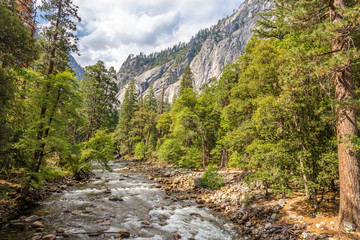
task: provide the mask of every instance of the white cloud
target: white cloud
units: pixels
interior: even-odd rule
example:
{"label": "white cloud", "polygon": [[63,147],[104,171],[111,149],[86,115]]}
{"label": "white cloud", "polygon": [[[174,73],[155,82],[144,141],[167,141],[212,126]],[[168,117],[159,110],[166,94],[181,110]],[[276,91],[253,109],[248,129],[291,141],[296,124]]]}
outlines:
{"label": "white cloud", "polygon": [[237,9],[243,0],[131,0],[74,0],[74,3],[79,6],[79,14],[82,20],[78,33],[80,37],[79,43],[81,56],[74,56],[79,63],[83,66],[95,64],[97,60],[102,60],[109,66],[113,66],[118,69],[129,54],[150,53],[166,48],[178,43],[179,41],[186,42],[199,30],[216,24],[218,20],[228,15],[232,14],[233,9]]}

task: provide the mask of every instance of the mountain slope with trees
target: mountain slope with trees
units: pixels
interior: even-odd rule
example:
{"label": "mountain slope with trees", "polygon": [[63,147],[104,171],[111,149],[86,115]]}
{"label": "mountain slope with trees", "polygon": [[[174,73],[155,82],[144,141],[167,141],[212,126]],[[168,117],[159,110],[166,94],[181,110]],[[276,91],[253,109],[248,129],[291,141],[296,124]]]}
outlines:
{"label": "mountain slope with trees", "polygon": [[117,77],[119,83],[122,88],[118,94],[118,98],[121,102],[124,98],[126,90],[126,85],[131,79],[135,78],[136,91],[139,96],[145,93],[152,82],[156,97],[160,96],[164,87],[165,91],[165,98],[171,103],[179,88],[180,79],[185,69],[189,64],[194,74],[194,88],[198,91],[206,84],[210,82],[214,77],[218,78],[227,64],[235,61],[243,52],[246,44],[252,35],[251,29],[255,28],[257,18],[256,14],[270,8],[271,2],[256,0],[246,0],[232,15],[218,21],[218,24],[208,29],[201,30],[187,43],[181,43],[165,50],[147,55],[142,53],[136,56],[130,55],[119,70]]}

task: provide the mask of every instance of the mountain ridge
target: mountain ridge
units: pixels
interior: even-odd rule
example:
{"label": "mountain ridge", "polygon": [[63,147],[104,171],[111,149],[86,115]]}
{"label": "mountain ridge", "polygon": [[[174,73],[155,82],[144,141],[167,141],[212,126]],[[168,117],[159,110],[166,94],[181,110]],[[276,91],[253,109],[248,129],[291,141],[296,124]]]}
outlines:
{"label": "mountain ridge", "polygon": [[200,30],[188,43],[181,43],[165,50],[147,55],[142,53],[136,56],[130,55],[121,67],[117,75],[118,81],[121,88],[117,96],[121,102],[124,97],[126,90],[127,83],[134,77],[135,83],[138,94],[146,94],[147,89],[152,82],[154,85],[154,91],[158,97],[161,93],[163,88],[165,88],[165,98],[171,102],[179,88],[179,80],[184,71],[186,66],[190,65],[194,78],[193,84],[195,89],[199,91],[206,84],[210,83],[211,79],[220,77],[223,70],[226,65],[233,62],[242,55],[246,44],[252,35],[251,30],[256,27],[257,13],[265,10],[271,7],[271,2],[258,0],[247,0],[240,5],[239,9],[230,16],[219,20],[217,24],[209,28]]}

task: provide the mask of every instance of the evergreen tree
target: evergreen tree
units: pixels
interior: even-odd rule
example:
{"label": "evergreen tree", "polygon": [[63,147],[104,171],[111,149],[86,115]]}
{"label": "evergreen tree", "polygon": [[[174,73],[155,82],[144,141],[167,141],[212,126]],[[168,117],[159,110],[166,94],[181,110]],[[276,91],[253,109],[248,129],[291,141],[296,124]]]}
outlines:
{"label": "evergreen tree", "polygon": [[80,22],[81,18],[77,15],[78,7],[74,5],[72,0],[42,0],[42,5],[40,6],[40,10],[45,13],[41,16],[50,24],[44,30],[41,35],[42,37],[43,57],[42,61],[46,63],[43,67],[44,73],[48,75],[53,74],[55,70],[64,71],[68,66],[68,56],[69,52],[78,52],[77,43],[78,38],[74,33],[76,30],[76,22]]}
{"label": "evergreen tree", "polygon": [[116,74],[113,68],[107,69],[102,61],[98,61],[95,65],[86,67],[85,74],[81,82],[81,88],[84,99],[84,111],[85,117],[88,123],[86,135],[88,140],[92,137],[94,132],[101,129],[113,129],[116,127],[117,115],[117,110],[116,110],[118,101],[116,95],[119,89],[114,79],[116,78]]}
{"label": "evergreen tree", "polygon": [[131,122],[135,116],[135,112],[139,109],[136,90],[135,85],[135,81],[133,78],[128,85],[125,95],[124,99],[121,105],[119,122],[114,133],[114,141],[121,155],[122,154],[126,154],[130,157],[132,157],[133,147],[135,140],[134,138],[135,136],[133,131]]}
{"label": "evergreen tree", "polygon": [[343,228],[343,222],[351,222],[360,228],[360,195],[359,168],[354,140],[357,136],[356,110],[353,103],[354,95],[354,83],[352,77],[352,64],[360,55],[359,48],[352,44],[354,36],[358,35],[359,23],[358,19],[360,14],[358,10],[359,6],[358,1],[333,0],[329,1],[293,1],[277,0],[275,10],[271,12],[275,19],[279,17],[286,23],[278,24],[270,19],[260,22],[264,27],[258,34],[266,37],[270,31],[267,22],[271,22],[276,29],[282,32],[289,33],[284,38],[283,42],[291,51],[298,66],[293,65],[289,68],[293,76],[308,76],[315,81],[319,79],[335,80],[333,86],[336,102],[336,124],[337,130],[340,188],[339,228]]}
{"label": "evergreen tree", "polygon": [[189,88],[193,88],[193,76],[191,71],[190,66],[186,66],[184,73],[183,73],[180,85],[179,96],[184,93],[185,90]]}
{"label": "evergreen tree", "polygon": [[147,90],[148,92],[144,99],[144,107],[147,112],[156,112],[157,108],[157,102],[154,91],[153,84],[152,82]]}

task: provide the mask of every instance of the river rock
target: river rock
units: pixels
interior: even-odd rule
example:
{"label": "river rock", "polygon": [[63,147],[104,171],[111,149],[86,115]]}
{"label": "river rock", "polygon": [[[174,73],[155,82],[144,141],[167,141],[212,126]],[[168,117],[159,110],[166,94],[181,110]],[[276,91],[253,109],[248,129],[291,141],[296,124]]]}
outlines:
{"label": "river rock", "polygon": [[175,240],[181,239],[182,237],[180,234],[176,233],[174,233],[173,236]]}
{"label": "river rock", "polygon": [[106,221],[105,221],[99,224],[99,226],[110,226],[111,224],[112,223],[108,220]]}
{"label": "river rock", "polygon": [[65,232],[65,229],[61,228],[58,228],[56,231],[56,233],[61,233]]}
{"label": "river rock", "polygon": [[55,240],[56,238],[56,236],[52,234],[48,234],[50,235],[43,236],[42,239],[43,240]]}
{"label": "river rock", "polygon": [[356,228],[355,224],[349,222],[345,222],[344,225],[346,231],[348,232],[352,232],[356,230]]}
{"label": "river rock", "polygon": [[44,228],[44,226],[40,221],[36,221],[32,223],[31,227],[34,228]]}
{"label": "river rock", "polygon": [[190,216],[200,217],[201,215],[198,213],[192,212],[194,213],[190,213]]}
{"label": "river rock", "polygon": [[195,188],[202,188],[203,186],[201,179],[202,178],[194,178],[194,184]]}
{"label": "river rock", "polygon": [[26,218],[25,221],[26,222],[32,222],[36,221],[41,220],[41,217],[34,215],[31,216]]}
{"label": "river rock", "polygon": [[109,198],[110,201],[123,201],[123,199],[121,197],[113,195],[112,194]]}
{"label": "river rock", "polygon": [[120,230],[118,233],[119,237],[122,238],[129,238],[130,236],[130,232],[125,230]]}

